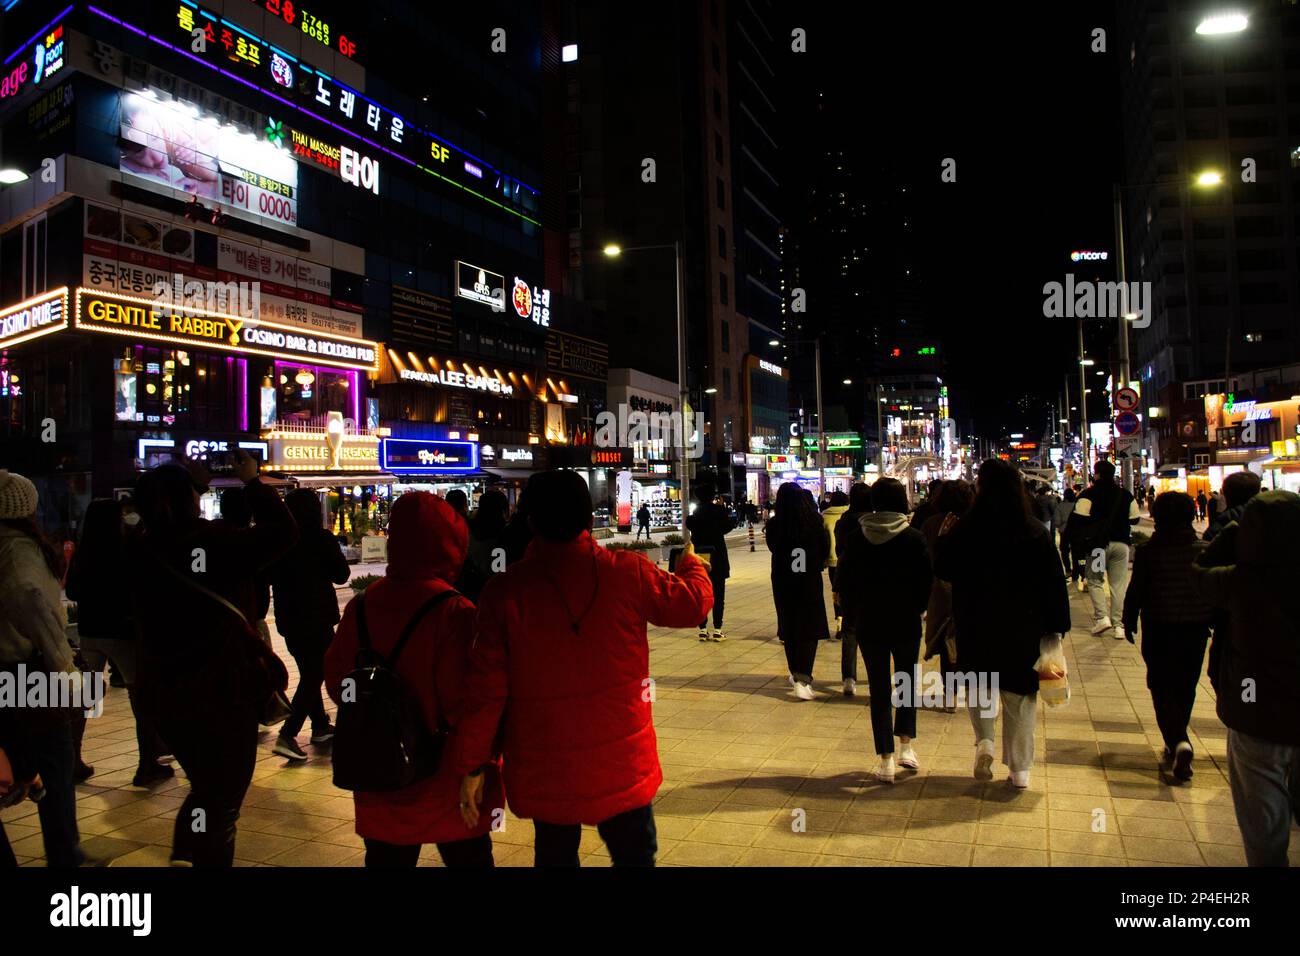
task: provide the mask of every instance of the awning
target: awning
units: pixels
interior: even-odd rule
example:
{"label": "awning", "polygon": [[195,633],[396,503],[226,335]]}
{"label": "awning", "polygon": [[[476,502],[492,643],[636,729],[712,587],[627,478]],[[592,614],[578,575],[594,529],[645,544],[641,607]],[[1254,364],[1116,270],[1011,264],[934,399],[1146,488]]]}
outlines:
{"label": "awning", "polygon": [[396,473],[389,476],[388,484],[453,484],[468,481],[476,481],[493,476],[485,469],[475,471],[439,474],[406,474]]}
{"label": "awning", "polygon": [[[238,478],[226,476],[218,476],[210,479],[209,484],[210,489],[220,489],[230,487],[243,487],[246,483]],[[263,483],[275,487],[293,487],[293,482],[284,478],[269,474],[259,474],[259,480]]]}
{"label": "awning", "polygon": [[515,469],[484,467],[482,472],[490,476],[501,478],[525,481],[535,472],[528,469]]}
{"label": "awning", "polygon": [[289,482],[303,488],[322,488],[356,486],[391,485],[398,480],[397,476],[386,473],[351,473],[336,475],[285,475]]}

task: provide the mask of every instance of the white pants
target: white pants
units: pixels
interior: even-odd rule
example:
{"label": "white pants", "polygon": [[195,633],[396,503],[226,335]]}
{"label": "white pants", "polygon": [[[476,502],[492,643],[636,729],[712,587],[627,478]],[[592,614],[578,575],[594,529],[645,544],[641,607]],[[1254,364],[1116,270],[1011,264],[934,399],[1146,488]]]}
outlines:
{"label": "white pants", "polygon": [[[1012,772],[1029,771],[1033,766],[1037,694],[1022,695],[1000,689],[1001,708],[1003,717],[1003,762]],[[977,740],[994,740],[997,702],[993,701],[993,715],[987,715],[976,702],[968,702],[969,715]]]}

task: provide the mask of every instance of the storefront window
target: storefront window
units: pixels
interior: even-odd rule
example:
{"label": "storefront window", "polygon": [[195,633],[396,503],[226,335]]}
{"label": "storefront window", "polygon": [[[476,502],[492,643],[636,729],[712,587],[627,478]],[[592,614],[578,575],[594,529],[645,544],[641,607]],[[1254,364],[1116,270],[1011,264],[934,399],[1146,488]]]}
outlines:
{"label": "storefront window", "polygon": [[338,411],[356,421],[359,417],[358,374],[354,371],[282,362],[275,362],[276,409],[277,421],[287,423],[309,424],[323,418],[329,411]]}
{"label": "storefront window", "polygon": [[247,426],[246,359],[140,346],[128,346],[114,361],[115,420],[157,427],[177,427],[245,431]]}

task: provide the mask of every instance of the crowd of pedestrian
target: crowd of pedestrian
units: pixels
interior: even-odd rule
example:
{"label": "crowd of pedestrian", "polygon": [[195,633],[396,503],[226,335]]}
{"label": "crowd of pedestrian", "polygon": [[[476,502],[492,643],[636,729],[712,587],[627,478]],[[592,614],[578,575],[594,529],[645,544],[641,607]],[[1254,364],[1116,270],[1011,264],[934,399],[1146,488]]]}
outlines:
{"label": "crowd of pedestrian", "polygon": [[[632,551],[605,549],[591,536],[593,503],[585,481],[571,470],[534,474],[512,510],[500,492],[485,492],[471,515],[468,500],[410,491],[391,505],[387,569],[340,610],[336,591],[350,571],[311,491],[281,495],[258,478],[256,462],[240,452],[217,521],[199,514],[204,481],[192,468],[166,464],[141,475],[131,503],[93,501],[70,569],[36,524],[36,487],[24,477],[0,471],[0,669],[30,668],[85,680],[111,663],[124,680],[136,727],[136,786],[152,787],[182,768],[190,786],[173,828],[172,864],[213,868],[233,864],[239,815],[264,735],[279,723],[271,750],[294,763],[308,758],[298,736],[310,720],[310,745],[333,756],[335,785],[352,791],[367,866],[414,866],[429,843],[448,866],[492,867],[492,839],[507,809],[534,824],[537,865],[577,865],[582,825],[595,826],[616,865],[653,865],[658,846],[652,802],[663,779],[656,742],[647,627],[697,628],[700,642],[722,643],[729,560],[726,537],[739,523],[763,525],[776,621],[794,699],[813,701],[815,659],[821,642],[840,640],[842,694],[856,697],[859,653],[866,673],[876,781],[887,784],[921,769],[915,745],[926,660],[937,658],[941,709],[969,712],[975,780],[991,781],[1001,714],[1001,760],[1013,789],[1031,785],[1038,706],[1062,701],[1072,581],[1089,592],[1093,636],[1140,642],[1169,778],[1182,785],[1194,774],[1189,726],[1207,646],[1219,717],[1228,728],[1228,778],[1249,863],[1285,865],[1290,823],[1300,804],[1300,619],[1290,595],[1300,582],[1300,496],[1264,491],[1248,471],[1229,477],[1214,515],[1185,493],[1145,496],[1156,529],[1147,542],[1132,546],[1141,508],[1105,460],[1097,461],[1090,485],[1055,496],[1000,459],[983,462],[974,481],[934,481],[914,510],[906,486],[889,477],[816,499],[796,483],[781,484],[769,509],[741,501],[734,516],[709,483],[698,483],[686,541],[668,571]],[[83,865],[77,825],[76,782],[95,773],[79,759],[84,716],[70,710],[0,708],[0,806],[36,798],[48,865]],[[299,673],[293,696],[266,619],[271,612]],[[65,594],[78,608],[79,642],[70,644],[64,614]],[[0,826],[0,867],[15,861]],[[1192,524],[1203,509],[1209,524],[1201,538]],[[321,690],[338,706],[332,723]]]}

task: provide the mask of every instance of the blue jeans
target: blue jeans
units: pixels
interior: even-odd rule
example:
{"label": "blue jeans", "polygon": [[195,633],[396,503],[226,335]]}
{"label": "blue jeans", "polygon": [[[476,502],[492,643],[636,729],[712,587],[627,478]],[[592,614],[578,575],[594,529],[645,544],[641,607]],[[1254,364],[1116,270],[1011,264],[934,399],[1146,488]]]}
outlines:
{"label": "blue jeans", "polygon": [[1288,866],[1289,829],[1293,817],[1300,820],[1300,746],[1274,743],[1229,728],[1228,739],[1228,771],[1235,810],[1248,864],[1252,866]]}
{"label": "blue jeans", "polygon": [[76,810],[76,791],[73,777],[75,750],[71,724],[64,723],[54,728],[31,734],[30,749],[46,795],[37,804],[47,865],[52,868],[78,867],[86,860],[80,844]]}
{"label": "blue jeans", "polygon": [[[616,815],[596,825],[598,832],[608,848],[613,866],[653,866],[657,849],[657,837],[652,804]],[[578,853],[581,837],[581,824],[559,825],[535,820],[535,867],[579,866]]]}

